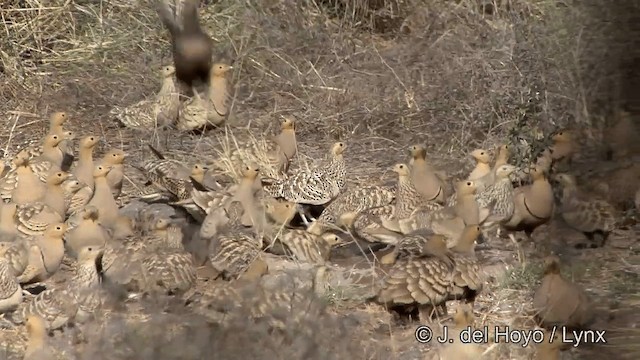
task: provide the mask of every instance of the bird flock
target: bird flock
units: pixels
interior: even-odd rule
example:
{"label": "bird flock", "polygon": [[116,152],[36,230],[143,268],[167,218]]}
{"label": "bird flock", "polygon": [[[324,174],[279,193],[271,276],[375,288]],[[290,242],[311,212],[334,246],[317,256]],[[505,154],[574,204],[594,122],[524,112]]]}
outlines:
{"label": "bird flock", "polygon": [[[602,247],[619,226],[620,210],[607,199],[583,187],[572,172],[573,158],[580,150],[571,130],[557,131],[552,137],[553,143],[532,163],[520,168],[510,164],[512,148],[506,143],[494,149],[475,149],[468,154],[477,163],[464,179],[454,179],[431,163],[425,146],[418,144],[406,148],[408,156],[391,167],[397,178],[394,184],[355,186],[350,182],[349,144],[343,140],[325,146],[326,158],[310,167],[294,166],[298,159],[297,118],[283,116],[279,132],[259,143],[244,144],[231,152],[228,159],[240,176],[214,174],[210,166],[199,162],[189,167],[149,145],[155,159],[129,164],[146,179],[135,199],[121,207],[127,153],[111,148],[99,159],[94,159],[94,149],[103,140],[91,133],[80,138],[75,157],[75,133],[63,129],[70,116],[65,111],[51,114],[49,131],[38,146],[24,147],[1,170],[0,195],[4,201],[0,209],[0,310],[11,327],[24,324],[29,335],[24,359],[41,359],[44,353],[55,351],[48,344],[50,332],[99,320],[100,309],[107,306],[105,289],[117,288],[127,295],[120,301],[133,302],[149,297],[168,296],[183,299],[184,307],[197,308],[213,297],[232,303],[240,300],[242,287],[256,287],[276,258],[314,265],[314,282],[324,281],[335,249],[364,244],[373,252],[378,274],[374,294],[365,301],[399,313],[410,313],[424,323],[448,317],[447,303],[460,302],[453,316],[455,332],[473,324],[474,301],[487,287],[488,279],[475,246],[482,241],[489,247],[505,235],[516,245],[521,232],[530,240],[538,227],[556,220],[587,237],[589,247]],[[195,2],[186,2],[180,16],[161,6],[160,16],[171,33],[175,64],[161,67],[162,85],[156,96],[126,107],[114,107],[111,113],[124,127],[150,130],[164,126],[190,131],[211,125],[220,127],[228,115],[230,90],[226,77],[232,66],[211,62],[210,41],[198,26]],[[561,258],[551,254],[544,259],[544,274],[532,300],[536,320],[541,327],[562,326],[576,330],[590,326],[594,320],[590,301],[582,288],[560,274]],[[267,317],[270,309],[296,300],[275,291],[264,291],[249,317]],[[546,344],[537,349],[539,359],[552,359],[562,347]],[[630,156],[629,142],[611,142],[613,156]],[[636,187],[627,200],[639,207],[638,165],[631,165]],[[190,87],[194,97],[182,102],[175,79]],[[453,344],[440,350],[440,356],[455,359],[460,350]],[[54,283],[52,277],[62,271],[72,273],[67,281]],[[206,96],[201,97],[194,85],[199,79],[207,84]],[[204,289],[198,285],[203,267],[209,271]],[[222,321],[219,313],[203,312],[214,322]],[[620,126],[635,126],[623,115]],[[273,320],[273,328],[285,326]]]}
{"label": "bird flock", "polygon": [[[291,169],[297,158],[296,120],[290,116],[282,118],[280,132],[266,139],[263,146],[248,144],[233,151],[229,158],[241,170],[239,178],[214,173],[200,162],[189,168],[149,145],[156,158],[130,165],[147,179],[138,198],[122,207],[117,203],[122,194],[126,154],[120,149],[111,149],[94,161],[93,150],[102,139],[92,134],[79,139],[77,160],[73,150],[74,137],[62,128],[69,115],[59,111],[50,116],[50,130],[39,146],[21,149],[3,169],[0,187],[3,202],[0,212],[0,310],[15,324],[26,324],[30,337],[27,355],[46,343],[46,333],[93,320],[105,300],[101,288],[116,286],[127,293],[127,302],[142,296],[174,296],[189,300],[189,306],[197,306],[199,269],[203,265],[211,271],[209,287],[226,289],[217,295],[234,302],[243,286],[256,283],[269,272],[269,263],[280,257],[314,265],[318,273],[327,272],[333,250],[359,240],[373,250],[381,275],[373,296],[367,300],[399,313],[415,314],[423,323],[448,316],[447,302],[457,300],[465,304],[456,311],[472,313],[475,299],[486,287],[487,279],[475,248],[480,239],[491,244],[505,233],[516,244],[519,231],[530,239],[536,228],[555,219],[586,236],[591,247],[602,247],[616,227],[620,211],[604,198],[580,188],[575,175],[555,171],[574,154],[564,143],[568,131],[554,135],[554,144],[524,170],[510,164],[510,146],[498,146],[493,164],[489,150],[477,149],[469,153],[477,164],[465,179],[450,182],[446,173],[430,165],[424,145],[409,146],[407,161],[395,164],[396,184],[350,186],[347,143],[339,141],[326,148],[326,158],[314,166]],[[589,300],[582,289],[560,274],[560,259],[552,254],[544,260],[544,277],[534,296],[533,305],[540,326],[586,327],[593,321]],[[67,281],[53,286],[48,280],[63,268],[73,273]],[[187,243],[201,243],[204,251],[187,251]],[[189,225],[197,230],[185,237]],[[272,169],[268,175],[262,175],[262,168]],[[514,181],[514,175],[529,179]],[[260,317],[269,311],[263,305]]]}

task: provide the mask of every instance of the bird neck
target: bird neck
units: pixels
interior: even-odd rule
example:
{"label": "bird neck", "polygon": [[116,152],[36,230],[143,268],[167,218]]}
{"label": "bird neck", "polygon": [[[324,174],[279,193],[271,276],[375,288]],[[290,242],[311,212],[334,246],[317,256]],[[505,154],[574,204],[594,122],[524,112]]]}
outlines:
{"label": "bird neck", "polygon": [[426,158],[419,156],[413,158],[413,166],[415,167],[426,168],[430,166],[430,165],[426,160]]}
{"label": "bird neck", "polygon": [[160,91],[163,94],[176,92],[177,95],[175,83],[172,77],[168,77],[163,79]]}
{"label": "bird neck", "polygon": [[204,173],[193,173],[189,176],[191,176],[191,178],[199,184],[204,184]]}
{"label": "bird neck", "polygon": [[493,167],[495,169],[499,168],[499,167],[507,164],[508,155],[501,153],[500,152],[497,158]]}
{"label": "bird neck", "polygon": [[54,235],[48,234],[44,236],[42,244],[43,249],[42,253],[45,258],[48,254],[52,259],[61,258],[64,256],[64,243],[61,237]]}
{"label": "bird neck", "polygon": [[210,82],[211,87],[219,87],[226,87],[228,83],[226,76],[222,75],[223,76],[217,75],[211,77]]}
{"label": "bird neck", "polygon": [[95,259],[86,259],[86,260],[79,262],[76,270],[76,274],[73,280],[73,285],[79,288],[88,288],[99,284],[99,276],[95,264]]}
{"label": "bird neck", "polygon": [[58,167],[62,164],[63,156],[62,152],[58,147],[57,145],[54,146],[46,145],[44,147],[43,145],[43,150],[42,154],[45,159],[49,161],[54,165]]}
{"label": "bird neck", "polygon": [[60,134],[64,133],[63,125],[55,122],[54,122],[50,124],[49,131],[50,134]]}
{"label": "bird neck", "polygon": [[79,151],[79,154],[78,161],[84,163],[89,164],[93,162],[93,147],[81,147]]}
{"label": "bird neck", "polygon": [[283,129],[280,134],[276,137],[276,141],[280,147],[282,152],[288,157],[292,157],[296,150],[296,142],[295,131],[292,129]]}
{"label": "bird neck", "polygon": [[240,182],[237,189],[236,193],[239,194],[244,193],[248,193],[253,194],[253,189],[254,191],[255,184],[261,182],[257,179],[259,178],[247,177],[243,177]]}
{"label": "bird neck", "polygon": [[98,177],[94,177],[94,181],[95,185],[94,186],[96,190],[100,187],[104,189],[106,186],[108,189],[108,185],[107,180],[105,176],[100,176]]}
{"label": "bird neck", "polygon": [[488,163],[478,162],[472,172],[488,172],[492,170],[491,166]]}
{"label": "bird neck", "polygon": [[45,204],[57,212],[61,215],[64,216],[66,212],[65,203],[65,193],[63,188],[58,184],[48,184],[47,191],[43,200]]}

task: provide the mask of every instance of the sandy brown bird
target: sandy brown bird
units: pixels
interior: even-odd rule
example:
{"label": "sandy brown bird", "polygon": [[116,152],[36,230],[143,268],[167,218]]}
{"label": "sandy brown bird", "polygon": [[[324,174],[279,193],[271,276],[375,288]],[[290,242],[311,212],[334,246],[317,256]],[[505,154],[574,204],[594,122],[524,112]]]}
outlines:
{"label": "sandy brown bird", "polygon": [[100,140],[99,136],[91,135],[80,140],[78,161],[73,171],[73,174],[78,180],[91,187],[94,185],[93,172],[94,168],[93,151]]}
{"label": "sandy brown bird", "polygon": [[61,222],[65,220],[66,209],[65,192],[62,185],[68,177],[68,173],[58,171],[48,175],[47,182],[47,191],[42,201],[19,206],[16,213],[17,229],[26,235],[35,235],[42,234],[48,225],[55,222]]}
{"label": "sandy brown bird", "polygon": [[196,280],[196,271],[193,261],[192,255],[184,250],[183,243],[183,235],[179,224],[172,223],[168,225],[164,242],[142,261],[141,267],[145,285],[148,291],[162,291],[171,294],[177,294],[189,290],[194,284]]}
{"label": "sandy brown bird", "polygon": [[225,212],[226,222],[222,222],[221,227],[215,237],[211,242],[209,250],[209,259],[212,266],[219,274],[223,279],[236,279],[241,277],[256,263],[262,263],[261,249],[262,245],[260,240],[256,238],[255,234],[242,226],[241,221],[242,215],[244,211],[242,205],[239,201],[233,201],[228,206],[228,210],[222,209]]}
{"label": "sandy brown bird", "polygon": [[418,192],[428,201],[435,201],[443,204],[447,199],[446,186],[445,182],[439,177],[436,171],[433,167],[427,160],[427,155],[426,148],[421,145],[414,145],[410,148],[411,160],[411,167],[410,171],[412,183]]}
{"label": "sandy brown bird", "polygon": [[628,156],[640,153],[640,145],[637,140],[640,136],[640,127],[635,123],[632,114],[626,111],[619,111],[617,115],[617,120],[613,126],[608,129],[605,129],[604,140],[607,153],[606,158],[614,160],[621,160]]}
{"label": "sandy brown bird", "polygon": [[468,176],[466,180],[475,180],[480,178],[490,173],[492,169],[490,163],[491,159],[490,155],[488,151],[483,149],[476,149],[471,152],[470,155],[472,157],[476,160],[476,165],[475,167]]}
{"label": "sandy brown bird", "polygon": [[583,193],[578,189],[575,176],[563,173],[555,175],[555,179],[560,182],[563,188],[561,203],[559,211],[562,217],[568,225],[575,229],[585,233],[593,243],[594,246],[602,246],[607,239],[610,232],[614,230],[616,226],[616,210],[606,201],[590,195]]}
{"label": "sandy brown bird", "polygon": [[477,239],[480,234],[480,227],[477,225],[471,225],[466,227],[451,249],[452,251],[452,257],[455,263],[455,270],[449,297],[451,299],[463,300],[471,305],[472,309],[476,297],[483,289],[485,280],[484,273],[475,254],[475,246]]}
{"label": "sandy brown bird", "polygon": [[53,359],[55,355],[54,355],[52,346],[48,342],[48,337],[46,324],[43,318],[37,315],[33,314],[26,317],[26,327],[28,338],[27,344],[24,355],[23,360],[46,360]]}
{"label": "sandy brown bird", "polygon": [[14,203],[8,203],[0,206],[0,241],[13,241],[17,237],[19,233],[17,229],[16,215],[17,211],[17,205]]}
{"label": "sandy brown bird", "polygon": [[377,296],[377,301],[385,305],[389,308],[396,308],[417,307],[421,322],[427,322],[436,307],[443,307],[448,297],[454,273],[455,265],[447,249],[444,237],[436,236],[425,242],[425,248],[421,256],[412,256],[399,260],[392,265]]}
{"label": "sandy brown bird", "polygon": [[512,217],[514,210],[513,187],[509,175],[517,169],[513,166],[508,164],[502,164],[494,170],[495,182],[489,186],[485,187],[483,191],[477,193],[475,197],[480,211],[480,222],[485,227],[489,227],[496,223],[500,224],[508,220]]}
{"label": "sandy brown bird", "polygon": [[79,223],[72,229],[68,230],[64,238],[67,252],[71,257],[76,257],[80,249],[86,246],[104,246],[109,238],[109,235],[106,229],[99,222],[99,210],[96,206],[88,205],[79,211]]}
{"label": "sandy brown bird", "polygon": [[8,260],[13,274],[14,276],[18,276],[22,274],[25,270],[28,264],[29,260],[29,251],[27,242],[22,239],[12,242],[0,242],[0,255]]}
{"label": "sandy brown bird", "polygon": [[[255,139],[255,141],[248,141],[245,146],[239,146],[232,150],[229,159],[234,167],[239,167],[242,163],[255,162],[260,166],[263,176],[282,179],[287,173],[290,164],[297,152],[296,121],[294,117],[290,116],[283,116],[280,126],[280,132],[276,135],[269,135],[262,139]],[[218,160],[217,167],[225,168],[221,161]]]}
{"label": "sandy brown bird", "polygon": [[111,169],[107,175],[107,181],[114,197],[115,200],[121,195],[124,176],[124,162],[127,156],[127,155],[123,150],[117,149],[110,149],[102,158],[100,164],[103,165],[110,166]]}
{"label": "sandy brown bird", "polygon": [[5,200],[9,199],[14,203],[21,205],[41,200],[44,196],[46,192],[46,186],[43,180],[34,172],[34,168],[27,157],[17,155],[12,161],[16,167],[15,171],[11,172],[3,181],[3,187],[2,196]]}
{"label": "sandy brown bird", "polygon": [[88,204],[94,206],[99,209],[99,221],[105,226],[110,227],[115,223],[118,213],[118,205],[113,197],[113,195],[106,178],[106,177],[113,167],[106,165],[99,165],[94,167],[93,175],[95,186],[93,195]]}
{"label": "sandy brown bird", "polygon": [[434,360],[474,360],[482,358],[483,349],[479,344],[475,343],[462,342],[460,339],[461,333],[469,327],[474,328],[474,316],[472,307],[467,304],[460,304],[453,316],[453,326],[449,325],[449,329],[448,338],[452,340],[441,349],[432,357],[427,359]]}
{"label": "sandy brown bird", "polygon": [[74,272],[74,276],[67,282],[65,287],[58,287],[44,290],[29,301],[21,310],[22,318],[27,320],[30,315],[39,315],[45,322],[47,330],[52,331],[62,327],[72,320],[83,322],[96,308],[98,297],[96,291],[100,281],[98,272],[96,267],[98,258],[103,252],[103,248],[85,247],[80,251],[77,265]]}
{"label": "sandy brown bird", "polygon": [[[495,161],[493,166],[489,172],[478,178],[474,180],[475,184],[476,184],[478,193],[481,193],[485,188],[493,185],[496,181],[499,176],[497,174],[499,170],[504,166],[509,166],[507,164],[510,154],[510,150],[508,145],[502,145],[497,148],[497,153]],[[481,162],[479,160],[478,165],[479,166]]]}
{"label": "sandy brown bird", "polygon": [[446,207],[440,207],[440,209],[420,208],[415,211],[407,221],[402,223],[403,233],[408,233],[412,230],[431,228],[436,234],[440,234],[450,238],[457,238],[463,231],[466,225],[474,225],[480,223],[480,213],[476,196],[476,190],[475,181],[466,181],[456,182],[456,201],[455,205]]}
{"label": "sandy brown bird", "polygon": [[554,196],[552,187],[547,178],[545,170],[546,164],[540,164],[528,170],[533,181],[532,184],[516,188],[513,195],[514,207],[513,214],[509,220],[502,225],[509,230],[524,231],[529,237],[535,228],[549,221],[554,211]]}
{"label": "sandy brown bird", "polygon": [[185,0],[183,6],[180,18],[176,18],[171,12],[167,3],[163,1],[159,3],[158,10],[161,19],[164,25],[168,30],[171,36],[174,65],[176,69],[176,78],[190,89],[194,86],[196,82],[208,83],[212,66],[213,46],[212,40],[203,30],[200,26],[197,7],[199,2],[198,0]]}
{"label": "sandy brown bird", "polygon": [[560,260],[557,256],[553,255],[544,259],[544,274],[541,285],[535,292],[533,302],[533,307],[536,314],[536,318],[543,327],[563,326],[576,329],[583,328],[591,323],[594,319],[594,314],[592,310],[590,302],[585,292],[579,286],[563,277],[560,271]]}
{"label": "sandy brown bird", "polygon": [[574,155],[578,150],[578,144],[575,140],[575,134],[568,130],[560,130],[552,136],[553,145],[550,147],[552,160],[555,167],[560,166],[567,166],[571,165]]}
{"label": "sandy brown bird", "polygon": [[48,226],[44,234],[36,237],[29,248],[28,263],[23,273],[18,277],[18,281],[22,284],[28,284],[45,280],[52,276],[60,267],[65,252],[63,238],[68,226],[63,223],[55,223]]}
{"label": "sandy brown bird", "polygon": [[[301,170],[285,180],[271,179],[261,179],[263,185],[263,189],[266,193],[275,198],[283,198],[289,201],[300,204],[313,205],[324,205],[335,199],[346,187],[346,175],[347,169],[344,157],[344,151],[347,145],[343,142],[337,142],[332,145],[330,155],[318,166],[307,171]],[[304,213],[301,212],[301,216],[306,225],[309,224]]]}
{"label": "sandy brown bird", "polygon": [[207,90],[208,105],[207,110],[207,121],[211,124],[218,126],[222,124],[227,118],[229,114],[229,110],[231,99],[231,95],[229,83],[226,75],[234,68],[230,65],[219,63],[215,63],[210,73],[209,86]]}
{"label": "sandy brown bird", "polygon": [[5,257],[0,257],[0,313],[3,313],[15,310],[22,301],[22,290],[15,276],[10,260]]}
{"label": "sandy brown bird", "polygon": [[163,129],[174,124],[176,121],[180,104],[179,92],[176,88],[173,78],[175,71],[174,67],[170,65],[166,65],[161,68],[162,85],[157,93],[125,107],[114,106],[110,113],[121,125],[133,129],[148,130]]}
{"label": "sandy brown bird", "polygon": [[382,186],[369,186],[350,189],[341,194],[325,208],[317,220],[309,226],[308,231],[320,235],[327,227],[334,226],[343,226],[347,228],[351,227],[359,213],[371,208],[389,205],[396,197],[394,189]]}
{"label": "sandy brown bird", "polygon": [[291,222],[297,213],[297,204],[284,200],[278,199],[268,198],[263,201],[264,203],[263,207],[268,221],[272,223],[278,227],[284,227],[289,226]]}

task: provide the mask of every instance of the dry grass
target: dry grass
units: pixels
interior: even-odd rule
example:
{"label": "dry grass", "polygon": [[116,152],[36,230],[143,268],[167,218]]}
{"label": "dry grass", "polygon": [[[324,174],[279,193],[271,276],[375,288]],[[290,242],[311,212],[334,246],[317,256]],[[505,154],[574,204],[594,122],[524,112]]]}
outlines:
{"label": "dry grass", "polygon": [[[222,163],[224,171],[237,175],[237,166],[230,161],[232,151],[248,141],[261,145],[264,133],[274,129],[281,114],[294,114],[299,120],[300,155],[297,166],[307,166],[325,155],[333,140],[347,141],[351,183],[368,183],[386,180],[385,170],[404,156],[409,144],[425,142],[434,163],[456,177],[465,171],[465,154],[474,147],[492,148],[506,140],[517,148],[516,163],[522,164],[539,150],[550,132],[561,126],[580,127],[584,140],[599,140],[610,113],[621,106],[636,107],[630,96],[633,62],[633,24],[640,7],[634,0],[562,2],[547,0],[475,1],[365,0],[220,0],[201,8],[201,18],[215,42],[219,59],[234,62],[232,115],[226,129],[205,135],[171,138],[165,152],[173,158],[187,162]],[[46,115],[59,109],[70,111],[75,132],[102,135],[105,147],[122,147],[139,163],[150,156],[145,144],[150,135],[120,129],[108,114],[111,106],[132,103],[151,94],[159,85],[157,69],[171,61],[168,37],[148,0],[133,1],[67,0],[4,0],[0,13],[3,23],[0,51],[0,110],[6,131],[0,134],[1,149],[12,155],[20,145],[38,138],[46,129]],[[637,254],[627,248],[588,253],[571,261],[587,266],[580,281],[617,317],[611,321],[613,353],[639,353],[629,338],[637,339],[637,315],[624,316],[626,306],[638,306],[638,299],[627,294],[638,293]],[[477,313],[481,324],[530,326],[526,309],[538,274],[534,249],[526,249],[527,264],[519,264],[508,244],[491,258],[512,268],[505,279],[497,279],[478,301]],[[416,347],[411,330],[392,327],[382,308],[355,306],[349,300],[352,289],[336,286],[327,291],[334,311],[363,314],[361,336],[380,346],[369,345],[371,351],[336,350],[333,356],[363,354],[362,358],[419,358],[428,347]],[[516,345],[500,344],[486,351],[489,359],[524,358],[534,352]],[[242,321],[225,331],[206,330],[210,337],[225,339],[252,326]],[[21,343],[23,333],[2,332],[5,342]],[[211,351],[240,351],[216,342]],[[158,324],[173,322],[174,318],[158,316]],[[114,326],[132,334],[137,327]],[[320,352],[308,353],[308,357],[327,358]],[[246,336],[266,336],[258,329]],[[300,353],[279,353],[279,357],[296,356]],[[372,323],[387,328],[382,334]],[[128,176],[136,183],[135,169]],[[124,190],[133,192],[131,183]]]}

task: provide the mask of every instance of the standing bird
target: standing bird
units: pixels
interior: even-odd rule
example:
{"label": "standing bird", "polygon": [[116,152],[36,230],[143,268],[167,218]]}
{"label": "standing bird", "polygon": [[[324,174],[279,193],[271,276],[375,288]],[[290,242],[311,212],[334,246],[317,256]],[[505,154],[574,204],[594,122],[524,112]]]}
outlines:
{"label": "standing bird", "polygon": [[159,15],[164,25],[170,32],[172,45],[174,65],[176,69],[176,78],[190,89],[192,89],[196,80],[202,83],[208,83],[212,66],[213,45],[211,39],[202,29],[199,22],[197,8],[199,0],[184,0],[181,14],[173,15],[166,1],[160,1],[158,9]]}

